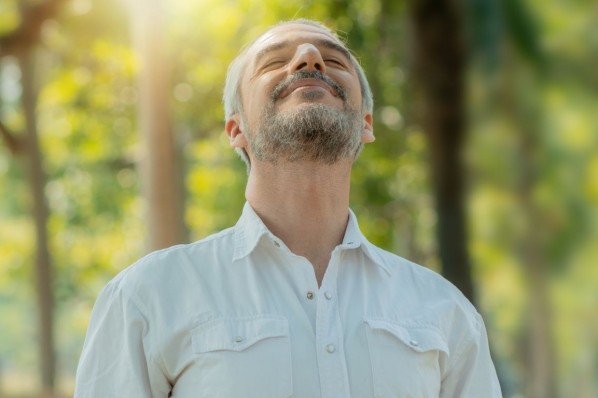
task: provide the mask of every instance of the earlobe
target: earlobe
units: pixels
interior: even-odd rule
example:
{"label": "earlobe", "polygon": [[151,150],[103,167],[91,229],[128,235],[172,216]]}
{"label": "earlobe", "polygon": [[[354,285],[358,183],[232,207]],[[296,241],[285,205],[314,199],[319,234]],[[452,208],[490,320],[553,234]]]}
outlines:
{"label": "earlobe", "polygon": [[364,143],[370,143],[375,141],[375,138],[373,130],[373,117],[371,113],[367,113],[364,115],[363,124],[363,128],[361,136],[361,142]]}
{"label": "earlobe", "polygon": [[225,129],[228,136],[231,147],[238,148],[243,148],[247,146],[247,141],[244,133],[243,132],[237,114],[228,119],[225,125]]}

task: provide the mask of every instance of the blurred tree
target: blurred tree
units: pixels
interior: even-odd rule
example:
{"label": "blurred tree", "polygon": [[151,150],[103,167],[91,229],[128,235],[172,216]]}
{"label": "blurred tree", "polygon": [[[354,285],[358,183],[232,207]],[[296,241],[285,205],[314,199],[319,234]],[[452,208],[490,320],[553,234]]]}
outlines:
{"label": "blurred tree", "polygon": [[55,367],[56,363],[54,337],[54,293],[52,259],[49,248],[48,231],[49,210],[45,190],[47,182],[47,176],[43,166],[43,157],[39,143],[36,112],[37,98],[34,76],[35,55],[33,49],[29,49],[18,57],[22,76],[22,103],[25,116],[26,142],[26,156],[28,164],[28,180],[30,187],[33,215],[36,233],[36,282],[38,302],[39,322],[39,333],[42,385],[42,397],[53,397],[55,385]]}
{"label": "blurred tree", "polygon": [[49,0],[35,5],[21,4],[21,22],[17,29],[0,38],[0,58],[10,55],[18,57],[22,79],[22,106],[25,119],[25,133],[15,137],[4,125],[0,126],[7,145],[15,154],[23,154],[26,158],[33,216],[36,234],[36,284],[37,288],[39,348],[42,391],[41,397],[54,397],[55,379],[54,310],[52,263],[48,240],[48,222],[49,212],[45,191],[47,179],[43,166],[43,159],[39,144],[36,113],[37,103],[37,90],[35,78],[35,48],[38,42],[42,24],[57,13],[62,0]]}
{"label": "blurred tree", "polygon": [[138,117],[140,125],[140,132],[144,150],[140,162],[143,190],[146,203],[146,217],[148,221],[147,244],[150,251],[164,248],[183,242],[184,238],[183,212],[184,206],[176,160],[178,156],[171,124],[171,85],[169,59],[165,46],[166,38],[165,22],[167,1],[159,0],[148,1],[133,0],[131,9],[134,35],[134,42],[140,62],[140,68],[138,76],[139,94]]}
{"label": "blurred tree", "polygon": [[467,246],[467,223],[465,209],[465,178],[462,154],[465,137],[465,75],[468,56],[464,39],[464,27],[463,10],[458,2],[450,0],[413,0],[408,3],[414,34],[414,57],[416,84],[420,91],[421,105],[418,116],[427,134],[430,153],[430,166],[438,219],[437,238],[443,274],[459,288],[472,302],[476,302],[470,262]]}
{"label": "blurred tree", "polygon": [[502,3],[501,7],[507,39],[502,55],[501,71],[503,82],[499,89],[502,110],[511,123],[517,138],[517,149],[514,157],[517,161],[518,177],[515,187],[515,193],[521,210],[521,237],[516,247],[527,286],[527,315],[524,325],[523,348],[520,352],[524,354],[526,386],[526,395],[530,398],[552,398],[557,396],[556,358],[554,348],[552,305],[550,287],[551,271],[548,257],[547,232],[552,229],[546,222],[541,205],[537,202],[536,191],[542,180],[548,177],[543,153],[544,116],[536,98],[544,83],[545,56],[539,45],[540,35],[536,22],[524,2],[509,0]]}
{"label": "blurred tree", "polygon": [[537,231],[538,226],[545,225],[544,217],[534,197],[534,191],[538,185],[540,178],[538,155],[541,146],[540,142],[541,127],[537,121],[542,119],[537,109],[525,109],[531,103],[521,104],[520,100],[510,98],[516,113],[513,118],[519,130],[520,146],[519,163],[521,175],[519,185],[519,198],[525,219],[524,228],[525,232],[519,248],[528,288],[527,333],[524,351],[526,353],[527,393],[528,398],[555,398],[557,393],[555,372],[556,366],[553,339],[553,330],[549,263],[543,235]]}
{"label": "blurred tree", "polygon": [[[476,237],[476,246],[488,238],[487,244],[503,248],[502,259],[487,254],[482,261],[500,264],[494,271],[495,280],[485,279],[486,288],[502,283],[498,274],[514,268],[521,279],[520,288],[509,288],[510,293],[495,299],[494,320],[500,324],[500,334],[510,336],[513,351],[509,359],[519,367],[516,373],[526,397],[582,396],[577,391],[591,391],[591,386],[574,365],[564,360],[572,356],[574,341],[579,341],[582,352],[587,352],[588,339],[581,343],[579,330],[593,330],[589,324],[573,326],[571,307],[564,311],[565,301],[570,305],[585,294],[581,283],[577,292],[570,291],[567,299],[555,299],[555,288],[570,271],[576,257],[589,245],[595,246],[589,227],[594,211],[581,191],[597,146],[595,129],[590,127],[596,119],[586,108],[591,102],[595,109],[595,97],[591,100],[591,87],[595,87],[595,73],[588,73],[597,53],[596,41],[577,41],[579,37],[589,38],[588,28],[595,25],[596,15],[587,13],[587,1],[570,10],[564,4],[529,9],[533,4],[514,0],[498,2],[499,28],[504,34],[498,45],[499,60],[492,68],[495,73],[472,74],[474,99],[470,103],[470,113],[474,116],[476,157],[488,157],[482,161],[478,160],[476,173],[485,173],[486,182],[475,181],[477,201],[494,183],[494,207],[485,208],[487,221],[476,221],[478,233],[486,234],[491,224],[498,232],[490,238]],[[505,330],[506,318],[521,310],[512,330]],[[590,261],[584,271],[588,278],[593,281],[591,267]],[[519,302],[520,309],[513,311],[512,302]],[[584,385],[581,389],[571,388],[571,384]],[[509,202],[508,212],[499,208]],[[565,335],[569,327],[578,331]],[[486,91],[487,98],[480,97],[480,91]],[[476,214],[483,220],[483,213]],[[575,31],[575,40],[570,34]]]}

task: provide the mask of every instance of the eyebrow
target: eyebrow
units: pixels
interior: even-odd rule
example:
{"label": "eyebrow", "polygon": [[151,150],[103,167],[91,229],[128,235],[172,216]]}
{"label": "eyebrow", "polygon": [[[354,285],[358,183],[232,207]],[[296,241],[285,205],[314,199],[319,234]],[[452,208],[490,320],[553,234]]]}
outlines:
{"label": "eyebrow", "polygon": [[[331,40],[324,39],[320,39],[315,41],[315,45],[334,50],[340,52],[352,65],[351,53],[343,46]],[[290,44],[290,41],[283,41],[276,43],[272,44],[262,49],[256,54],[255,59],[256,66],[261,60],[261,59],[269,53],[282,49]]]}

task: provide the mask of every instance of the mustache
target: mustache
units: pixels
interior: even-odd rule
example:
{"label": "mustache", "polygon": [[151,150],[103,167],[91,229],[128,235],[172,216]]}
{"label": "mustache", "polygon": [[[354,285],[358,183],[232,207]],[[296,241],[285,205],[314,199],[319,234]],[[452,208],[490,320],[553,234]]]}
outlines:
{"label": "mustache", "polygon": [[314,79],[318,79],[322,81],[334,89],[338,96],[346,103],[347,96],[346,95],[346,91],[341,85],[331,78],[325,75],[319,71],[300,71],[288,77],[277,85],[273,90],[271,94],[271,98],[273,102],[277,101],[282,93],[292,84],[299,80],[309,78]]}

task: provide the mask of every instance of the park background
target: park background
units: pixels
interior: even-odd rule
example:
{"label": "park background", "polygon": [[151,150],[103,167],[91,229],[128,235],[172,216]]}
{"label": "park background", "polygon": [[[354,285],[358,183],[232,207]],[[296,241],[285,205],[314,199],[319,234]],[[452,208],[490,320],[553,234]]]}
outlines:
{"label": "park background", "polygon": [[0,0],[0,397],[71,397],[74,374],[94,300],[108,280],[148,251],[179,242],[190,242],[234,224],[244,203],[245,168],[225,139],[221,95],[226,68],[241,46],[278,21],[299,17],[318,19],[340,31],[363,64],[374,90],[376,143],[367,146],[354,167],[351,204],[367,237],[378,245],[444,274],[470,297],[484,317],[505,397],[550,398],[598,398],[598,25],[598,2],[587,0],[312,0],[145,0]]}

